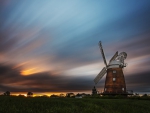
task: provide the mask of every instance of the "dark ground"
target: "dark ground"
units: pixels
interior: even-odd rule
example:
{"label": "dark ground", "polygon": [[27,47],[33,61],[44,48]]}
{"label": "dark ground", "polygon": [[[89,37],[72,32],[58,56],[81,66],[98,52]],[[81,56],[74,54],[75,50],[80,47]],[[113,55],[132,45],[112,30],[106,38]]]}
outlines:
{"label": "dark ground", "polygon": [[35,98],[29,97],[18,97],[4,96],[0,96],[0,113],[150,113],[150,100],[142,99],[111,99],[91,98],[83,98],[79,99],[75,98],[59,98],[33,97]]}

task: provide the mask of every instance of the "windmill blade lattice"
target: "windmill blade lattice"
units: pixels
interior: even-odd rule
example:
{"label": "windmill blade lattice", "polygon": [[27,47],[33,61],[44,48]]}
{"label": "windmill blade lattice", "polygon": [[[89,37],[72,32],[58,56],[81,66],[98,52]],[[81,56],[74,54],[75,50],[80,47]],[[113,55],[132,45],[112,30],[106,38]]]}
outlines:
{"label": "windmill blade lattice", "polygon": [[118,50],[110,60],[109,63],[114,60],[115,60],[118,55]]}
{"label": "windmill blade lattice", "polygon": [[104,67],[96,77],[94,80],[95,84],[97,84],[101,78],[105,75],[107,70],[106,71],[106,67]]}

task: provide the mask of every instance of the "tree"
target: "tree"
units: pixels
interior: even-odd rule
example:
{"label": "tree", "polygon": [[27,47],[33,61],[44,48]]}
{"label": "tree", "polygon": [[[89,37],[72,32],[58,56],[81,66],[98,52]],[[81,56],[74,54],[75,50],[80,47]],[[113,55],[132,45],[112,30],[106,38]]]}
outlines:
{"label": "tree", "polygon": [[144,97],[145,97],[149,96],[146,94],[141,95]]}
{"label": "tree", "polygon": [[95,85],[92,90],[92,95],[97,95],[98,93],[97,88],[96,90]]}
{"label": "tree", "polygon": [[67,92],[66,97],[75,97],[75,94],[73,93],[68,93]]}
{"label": "tree", "polygon": [[61,97],[65,97],[65,95],[61,93],[60,96]]}
{"label": "tree", "polygon": [[10,92],[8,91],[7,90],[4,94],[4,95],[9,96],[10,96]]}
{"label": "tree", "polygon": [[27,95],[28,97],[32,97],[33,95],[33,93],[32,92],[28,92]]}
{"label": "tree", "polygon": [[56,95],[54,95],[54,94],[49,97],[54,98],[58,98],[60,96]]}

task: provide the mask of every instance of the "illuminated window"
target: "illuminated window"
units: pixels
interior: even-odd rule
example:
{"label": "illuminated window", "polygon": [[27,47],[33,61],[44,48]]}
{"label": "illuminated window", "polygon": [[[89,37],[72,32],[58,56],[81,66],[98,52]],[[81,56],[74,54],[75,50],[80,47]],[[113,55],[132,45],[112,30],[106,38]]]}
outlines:
{"label": "illuminated window", "polygon": [[113,73],[116,73],[116,70],[113,70]]}
{"label": "illuminated window", "polygon": [[124,88],[122,88],[122,91],[124,91]]}
{"label": "illuminated window", "polygon": [[116,78],[113,78],[113,81],[116,81]]}
{"label": "illuminated window", "polygon": [[105,92],[107,89],[108,88],[105,88]]}

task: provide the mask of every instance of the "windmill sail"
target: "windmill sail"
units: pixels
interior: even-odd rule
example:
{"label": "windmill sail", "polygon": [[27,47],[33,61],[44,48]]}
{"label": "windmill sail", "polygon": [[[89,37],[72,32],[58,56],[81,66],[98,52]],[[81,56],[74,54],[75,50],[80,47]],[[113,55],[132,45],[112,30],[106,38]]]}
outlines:
{"label": "windmill sail", "polygon": [[104,62],[104,63],[106,66],[107,68],[107,63],[105,57],[102,46],[101,41],[99,41],[99,45],[101,52]]}
{"label": "windmill sail", "polygon": [[114,60],[115,60],[115,59],[118,55],[118,51],[117,51],[114,56],[113,56],[109,62],[109,63]]}
{"label": "windmill sail", "polygon": [[97,84],[101,78],[105,75],[106,71],[106,67],[104,67],[96,77],[94,80],[95,84]]}

